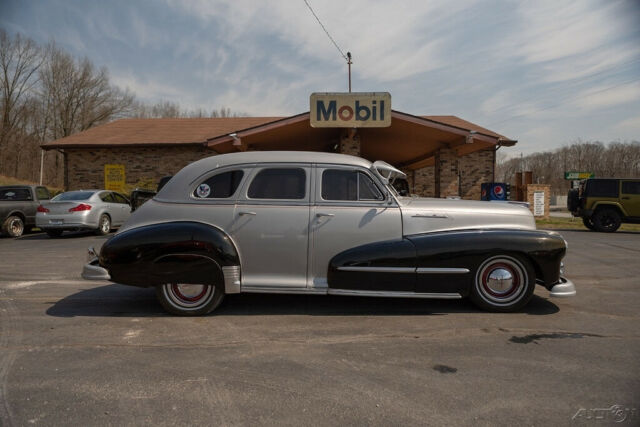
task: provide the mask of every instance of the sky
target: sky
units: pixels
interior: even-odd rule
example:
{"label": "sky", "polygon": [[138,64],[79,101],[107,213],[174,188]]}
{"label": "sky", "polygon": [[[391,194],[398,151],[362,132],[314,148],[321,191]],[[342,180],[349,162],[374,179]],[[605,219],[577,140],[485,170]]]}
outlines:
{"label": "sky", "polygon": [[[455,115],[519,141],[515,147],[504,149],[509,157],[557,148],[577,140],[622,141],[640,140],[640,0],[560,1],[423,0],[419,1],[307,0],[342,51],[353,54],[352,78],[353,92],[391,92],[393,109],[416,115]],[[19,33],[43,44],[52,41],[78,57],[88,57],[94,64],[108,68],[112,83],[130,90],[144,102],[172,101],[187,109],[224,107],[251,116],[286,116],[308,111],[311,92],[347,92],[347,63],[302,0],[0,0],[0,27],[12,34]]]}

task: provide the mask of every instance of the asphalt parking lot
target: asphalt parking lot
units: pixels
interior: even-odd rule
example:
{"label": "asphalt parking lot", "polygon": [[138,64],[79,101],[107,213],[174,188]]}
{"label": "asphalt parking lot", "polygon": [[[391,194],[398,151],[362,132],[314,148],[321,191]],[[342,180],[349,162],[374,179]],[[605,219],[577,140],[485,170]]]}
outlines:
{"label": "asphalt parking lot", "polygon": [[[640,424],[640,312],[640,233],[602,234],[584,231],[560,231],[569,242],[569,253],[565,261],[567,274],[576,284],[579,295],[570,299],[549,299],[547,291],[539,286],[531,303],[523,312],[508,314],[483,313],[466,301],[375,299],[331,296],[231,295],[214,314],[194,319],[167,316],[155,301],[154,291],[79,279],[87,246],[100,246],[106,238],[80,233],[53,240],[40,233],[0,241],[0,425],[113,425],[166,424],[407,425],[517,425],[612,424]],[[620,405],[620,411],[590,411]]]}

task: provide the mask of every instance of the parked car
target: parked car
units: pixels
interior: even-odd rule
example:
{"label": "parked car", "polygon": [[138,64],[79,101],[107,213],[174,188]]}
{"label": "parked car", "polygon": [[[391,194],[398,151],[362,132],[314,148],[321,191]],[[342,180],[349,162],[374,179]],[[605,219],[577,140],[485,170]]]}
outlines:
{"label": "parked car", "polygon": [[36,225],[52,237],[58,237],[66,230],[93,230],[99,235],[106,235],[114,228],[120,227],[129,217],[131,213],[131,207],[128,199],[123,195],[115,192],[104,190],[79,190],[62,193],[56,196],[47,203],[43,203],[37,208]]}
{"label": "parked car", "polygon": [[389,180],[404,173],[387,164],[339,154],[300,152],[247,152],[214,156],[190,164],[173,177],[157,195],[134,212],[122,229],[102,246],[99,255],[90,248],[95,258],[83,268],[84,279],[106,279],[122,284],[146,287],[155,285],[157,298],[166,310],[177,315],[202,315],[216,308],[225,294],[244,292],[321,294],[454,299],[468,297],[482,309],[506,312],[521,309],[530,299],[537,282],[547,288],[552,296],[574,296],[575,285],[560,275],[567,244],[558,233],[537,230],[530,210],[520,205],[474,201],[400,197]]}
{"label": "parked car", "polygon": [[40,203],[50,199],[50,194],[46,187],[42,186],[26,185],[17,185],[13,186],[0,186],[0,220],[1,232],[12,237],[18,237],[22,235],[24,231],[29,229],[35,226],[35,222],[36,210]]}
{"label": "parked car", "polygon": [[568,210],[576,217],[581,217],[585,226],[591,230],[603,232],[614,232],[620,227],[621,223],[640,223],[640,179],[588,179],[580,182],[579,188],[568,191],[567,204]]}

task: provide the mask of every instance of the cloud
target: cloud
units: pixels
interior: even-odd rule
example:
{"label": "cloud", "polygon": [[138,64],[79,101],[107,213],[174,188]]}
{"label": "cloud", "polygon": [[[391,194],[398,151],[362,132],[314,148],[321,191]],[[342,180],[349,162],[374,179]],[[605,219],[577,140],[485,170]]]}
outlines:
{"label": "cloud", "polygon": [[628,103],[640,101],[640,82],[635,82],[616,86],[594,87],[585,91],[576,98],[572,103],[576,107],[589,110],[609,108]]}

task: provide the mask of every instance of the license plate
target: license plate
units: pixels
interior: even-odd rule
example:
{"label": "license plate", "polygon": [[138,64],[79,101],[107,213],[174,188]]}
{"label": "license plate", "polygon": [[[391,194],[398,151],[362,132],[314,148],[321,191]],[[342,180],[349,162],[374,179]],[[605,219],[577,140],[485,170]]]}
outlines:
{"label": "license plate", "polygon": [[49,221],[51,225],[59,225],[63,224],[63,220],[51,220]]}

